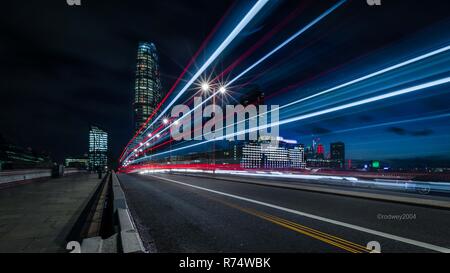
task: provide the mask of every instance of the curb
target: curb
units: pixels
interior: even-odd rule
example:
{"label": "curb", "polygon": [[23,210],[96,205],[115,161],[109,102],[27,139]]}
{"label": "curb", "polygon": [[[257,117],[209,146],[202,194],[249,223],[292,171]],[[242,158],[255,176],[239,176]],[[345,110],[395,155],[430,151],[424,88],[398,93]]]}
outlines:
{"label": "curb", "polygon": [[[112,222],[111,227],[117,232],[105,239],[100,236],[91,237],[83,239],[80,248],[80,253],[141,253],[145,252],[142,241],[137,230],[128,208],[125,196],[117,176],[113,170],[106,180],[111,179],[111,188],[110,188],[112,204],[112,213],[110,215]],[[105,187],[109,184],[107,180]]]}
{"label": "curb", "polygon": [[117,217],[119,225],[120,233],[120,240],[122,248],[123,253],[141,253],[145,252],[142,241],[136,228],[134,222],[132,218],[126,202],[125,194],[122,189],[119,181],[117,176],[113,170],[112,172],[112,181],[113,199],[114,213]]}

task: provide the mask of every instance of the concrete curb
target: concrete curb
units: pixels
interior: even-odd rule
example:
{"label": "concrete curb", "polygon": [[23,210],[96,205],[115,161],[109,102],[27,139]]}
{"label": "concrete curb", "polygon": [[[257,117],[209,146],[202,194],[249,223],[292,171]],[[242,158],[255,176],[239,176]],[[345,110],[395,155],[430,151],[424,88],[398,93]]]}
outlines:
{"label": "concrete curb", "polygon": [[87,238],[83,239],[82,243],[81,244],[81,253],[102,253],[102,249],[103,241],[101,237],[100,236],[96,236],[96,237]]}
{"label": "concrete curb", "polygon": [[112,201],[114,222],[118,222],[115,225],[118,232],[106,239],[102,239],[102,237],[98,236],[83,239],[81,245],[81,253],[115,253],[119,252],[128,253],[141,253],[145,252],[143,245],[128,208],[125,196],[125,194],[122,189],[120,183],[116,174],[112,171],[110,176],[111,180]]}
{"label": "concrete curb", "polygon": [[99,236],[88,238],[83,239],[81,246],[80,252],[83,253],[117,253],[117,234],[115,234],[110,237],[106,239],[103,239]]}
{"label": "concrete curb", "polygon": [[[385,201],[401,203],[431,207],[443,209],[450,209],[450,202],[441,200],[435,200],[411,197],[383,194],[363,192],[352,191],[335,189],[328,189],[320,187],[308,186],[295,184],[291,184],[284,182],[264,182],[252,181],[244,178],[239,177],[239,179],[235,178],[226,177],[220,176],[214,176],[216,179],[234,182],[252,184],[282,188],[300,190],[323,193],[355,197],[368,199]],[[201,175],[180,173],[178,174],[200,177],[206,177]]]}
{"label": "concrete curb", "polygon": [[123,253],[140,253],[145,252],[142,241],[136,228],[133,220],[129,211],[126,201],[125,195],[122,189],[119,181],[114,171],[112,173],[112,186],[113,194],[114,214],[118,213],[117,214],[119,224],[120,232],[120,239]]}

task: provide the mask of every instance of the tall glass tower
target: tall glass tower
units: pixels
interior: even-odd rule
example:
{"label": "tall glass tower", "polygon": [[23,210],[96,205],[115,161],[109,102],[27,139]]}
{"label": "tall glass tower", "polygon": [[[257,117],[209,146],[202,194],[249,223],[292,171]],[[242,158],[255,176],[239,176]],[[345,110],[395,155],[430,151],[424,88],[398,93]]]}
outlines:
{"label": "tall glass tower", "polygon": [[162,98],[159,65],[159,61],[155,45],[153,43],[141,42],[139,45],[137,55],[136,74],[134,94],[133,110],[134,112],[134,125],[135,131],[136,133],[156,108]]}

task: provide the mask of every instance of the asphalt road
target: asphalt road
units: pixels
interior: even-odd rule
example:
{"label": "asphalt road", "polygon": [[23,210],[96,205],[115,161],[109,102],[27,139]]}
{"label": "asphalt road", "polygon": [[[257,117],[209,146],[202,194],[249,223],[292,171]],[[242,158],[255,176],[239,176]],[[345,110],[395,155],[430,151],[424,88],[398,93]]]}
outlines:
{"label": "asphalt road", "polygon": [[197,177],[169,174],[145,175],[131,174],[120,174],[119,178],[126,194],[128,203],[146,248],[153,252],[341,252],[367,252],[367,243],[374,241],[380,244],[382,252],[450,252],[450,211],[411,205],[335,195],[241,183],[227,181],[205,177]]}

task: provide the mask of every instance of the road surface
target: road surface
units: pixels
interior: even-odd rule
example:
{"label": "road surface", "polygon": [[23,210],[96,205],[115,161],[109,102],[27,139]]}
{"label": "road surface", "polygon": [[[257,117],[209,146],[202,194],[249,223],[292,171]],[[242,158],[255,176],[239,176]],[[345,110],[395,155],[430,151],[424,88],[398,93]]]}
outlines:
{"label": "road surface", "polygon": [[196,177],[178,174],[120,174],[119,178],[126,194],[128,203],[146,248],[153,252],[330,252],[354,253],[367,252],[367,243],[380,244],[381,252],[450,252],[450,211],[441,209],[328,194],[242,183],[233,182],[207,177]]}

